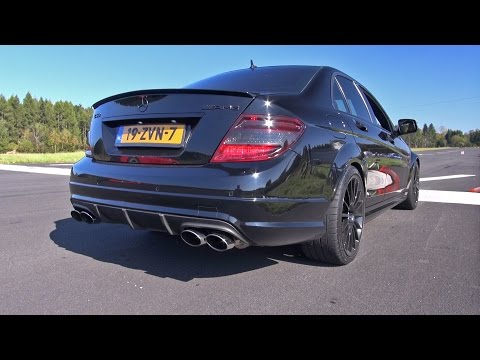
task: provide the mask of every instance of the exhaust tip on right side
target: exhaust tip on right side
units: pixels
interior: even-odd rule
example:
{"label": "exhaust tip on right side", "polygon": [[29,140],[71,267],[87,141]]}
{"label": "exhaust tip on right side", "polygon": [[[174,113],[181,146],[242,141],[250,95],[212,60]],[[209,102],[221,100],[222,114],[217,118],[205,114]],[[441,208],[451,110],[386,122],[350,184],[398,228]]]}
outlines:
{"label": "exhaust tip on right side", "polygon": [[82,211],[81,213],[80,211],[81,219],[84,221],[89,224],[93,224],[96,220],[94,216],[93,216],[89,213],[85,211]]}
{"label": "exhaust tip on right side", "polygon": [[211,233],[205,237],[205,240],[208,246],[212,248],[213,250],[221,252],[229,250],[233,248],[235,244],[233,240],[228,236],[223,234],[217,233]]}

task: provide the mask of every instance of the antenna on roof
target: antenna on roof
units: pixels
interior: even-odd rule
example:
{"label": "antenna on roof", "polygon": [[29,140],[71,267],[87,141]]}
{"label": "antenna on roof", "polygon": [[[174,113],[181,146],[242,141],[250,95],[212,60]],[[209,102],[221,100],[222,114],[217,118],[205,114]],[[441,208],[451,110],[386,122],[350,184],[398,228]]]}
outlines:
{"label": "antenna on roof", "polygon": [[253,70],[258,67],[256,65],[255,66],[252,59],[250,59],[250,65],[251,63],[250,68],[252,70]]}

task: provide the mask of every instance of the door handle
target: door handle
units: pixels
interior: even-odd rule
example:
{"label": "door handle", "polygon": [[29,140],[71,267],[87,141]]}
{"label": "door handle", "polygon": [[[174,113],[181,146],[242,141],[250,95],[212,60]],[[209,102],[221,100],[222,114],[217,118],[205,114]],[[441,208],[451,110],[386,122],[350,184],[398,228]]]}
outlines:
{"label": "door handle", "polygon": [[367,130],[368,132],[368,129],[363,123],[359,121],[355,121],[355,123],[358,129],[359,128],[361,130],[366,132]]}
{"label": "door handle", "polygon": [[392,144],[394,144],[394,139],[391,135],[384,132],[381,132],[380,137],[383,140],[388,141]]}

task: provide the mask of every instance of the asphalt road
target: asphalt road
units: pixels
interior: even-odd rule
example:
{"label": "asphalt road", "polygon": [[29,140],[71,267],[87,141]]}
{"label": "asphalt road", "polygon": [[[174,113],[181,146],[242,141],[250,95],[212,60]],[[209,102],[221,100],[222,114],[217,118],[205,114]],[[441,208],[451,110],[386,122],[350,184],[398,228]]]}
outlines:
{"label": "asphalt road", "polygon": [[[134,231],[126,226],[103,224],[89,226],[71,219],[67,176],[0,171],[0,314],[7,314],[480,314],[480,206],[472,205],[421,202],[415,211],[389,210],[367,224],[357,260],[345,267],[333,267],[312,263],[299,254],[296,247],[235,249],[226,253],[217,253],[206,247],[191,249],[175,237],[146,231]],[[421,182],[421,189],[461,191],[480,186],[480,149],[467,149],[462,156],[459,150],[437,153],[421,153],[421,178],[460,174],[472,174],[476,177]]]}

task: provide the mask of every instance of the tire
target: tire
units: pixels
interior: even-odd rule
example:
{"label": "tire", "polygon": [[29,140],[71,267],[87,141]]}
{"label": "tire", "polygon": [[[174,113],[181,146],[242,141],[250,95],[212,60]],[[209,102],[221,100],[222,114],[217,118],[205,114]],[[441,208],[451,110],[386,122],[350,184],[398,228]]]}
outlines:
{"label": "tire", "polygon": [[302,243],[302,249],[306,257],[313,260],[336,265],[345,265],[353,261],[358,252],[360,241],[363,231],[365,215],[365,190],[363,181],[357,169],[350,165],[346,170],[344,175],[339,183],[337,191],[327,211],[326,218],[326,232],[321,238]]}
{"label": "tire", "polygon": [[413,210],[417,207],[418,203],[419,193],[419,175],[418,166],[415,161],[412,172],[413,172],[412,177],[412,181],[411,181],[406,200],[395,207],[398,209]]}

